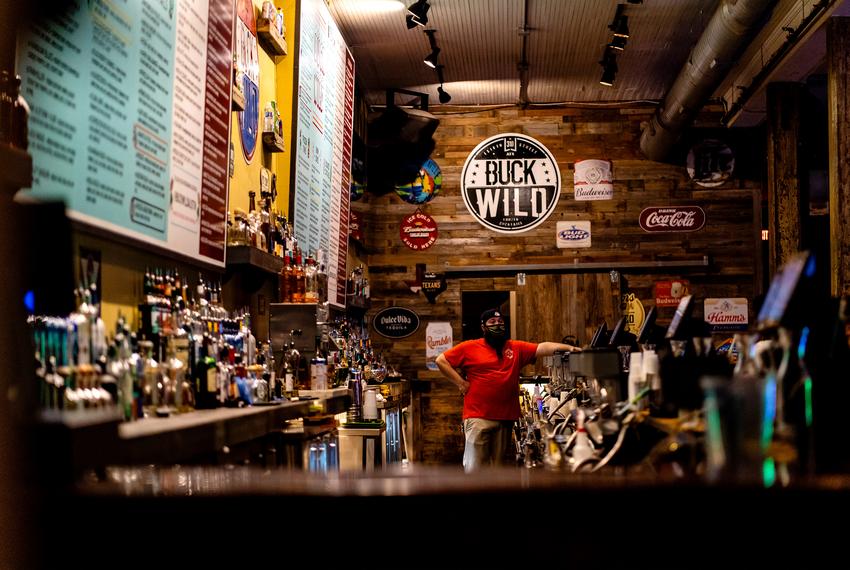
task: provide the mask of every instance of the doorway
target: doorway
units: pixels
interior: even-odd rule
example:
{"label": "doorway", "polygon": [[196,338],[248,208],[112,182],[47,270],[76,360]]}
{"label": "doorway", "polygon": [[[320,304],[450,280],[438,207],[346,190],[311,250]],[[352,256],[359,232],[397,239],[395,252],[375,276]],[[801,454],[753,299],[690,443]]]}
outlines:
{"label": "doorway", "polygon": [[506,318],[509,327],[511,326],[510,299],[511,291],[462,291],[461,296],[461,308],[462,312],[461,325],[462,341],[477,339],[483,336],[480,325],[480,316],[483,311],[492,308],[499,308]]}

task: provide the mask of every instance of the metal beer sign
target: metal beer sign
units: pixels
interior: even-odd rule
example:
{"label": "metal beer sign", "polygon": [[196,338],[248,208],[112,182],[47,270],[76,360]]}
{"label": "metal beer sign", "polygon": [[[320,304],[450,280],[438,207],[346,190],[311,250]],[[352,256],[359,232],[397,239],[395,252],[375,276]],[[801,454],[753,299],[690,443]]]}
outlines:
{"label": "metal beer sign", "polygon": [[642,210],[639,217],[639,225],[644,231],[652,233],[661,232],[690,232],[702,229],[706,222],[706,216],[704,210],[698,206],[676,206],[672,207],[649,207]]}
{"label": "metal beer sign", "polygon": [[538,141],[525,135],[516,133],[506,133],[491,137],[478,144],[466,159],[461,178],[461,192],[467,209],[480,224],[487,228],[500,233],[521,233],[532,229],[543,223],[554,211],[560,195],[560,174],[556,160],[550,151]]}
{"label": "metal beer sign", "polygon": [[388,307],[378,312],[374,317],[372,321],[373,329],[384,337],[393,338],[403,338],[412,334],[418,330],[420,324],[420,320],[418,314],[411,310],[403,307]]}

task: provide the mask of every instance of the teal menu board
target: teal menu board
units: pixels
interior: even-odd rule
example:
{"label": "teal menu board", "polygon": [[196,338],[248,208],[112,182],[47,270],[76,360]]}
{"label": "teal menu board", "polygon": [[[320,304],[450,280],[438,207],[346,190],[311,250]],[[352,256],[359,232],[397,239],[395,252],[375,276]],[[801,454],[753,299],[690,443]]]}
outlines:
{"label": "teal menu board", "polygon": [[36,18],[18,37],[18,71],[22,79],[22,91],[30,106],[30,151],[33,157],[33,183],[30,195],[37,199],[64,199],[71,217],[180,255],[224,266],[229,151],[231,51],[234,10],[232,0],[90,0],[49,5],[63,7]]}
{"label": "teal menu board", "polygon": [[291,207],[296,237],[306,252],[321,250],[326,253],[329,301],[336,305],[345,306],[346,266],[347,259],[354,93],[354,60],[323,0],[305,0],[300,3],[298,57],[293,145]]}

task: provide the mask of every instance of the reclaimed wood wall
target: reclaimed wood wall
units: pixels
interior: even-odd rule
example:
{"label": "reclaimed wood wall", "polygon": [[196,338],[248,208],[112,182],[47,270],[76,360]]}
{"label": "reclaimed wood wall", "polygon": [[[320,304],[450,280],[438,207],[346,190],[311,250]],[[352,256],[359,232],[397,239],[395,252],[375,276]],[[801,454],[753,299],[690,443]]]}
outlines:
{"label": "reclaimed wood wall", "polygon": [[[635,294],[648,310],[654,303],[653,284],[660,280],[687,278],[696,297],[752,297],[760,293],[755,266],[760,262],[760,224],[761,176],[736,174],[719,188],[703,188],[690,181],[683,159],[678,165],[648,161],[639,152],[640,123],[650,118],[654,107],[586,109],[556,107],[541,109],[508,108],[474,113],[438,115],[441,122],[435,134],[437,145],[432,157],[442,169],[443,181],[439,195],[419,208],[436,220],[440,231],[436,244],[423,251],[413,251],[400,242],[399,221],[417,209],[394,193],[378,196],[368,193],[351,207],[365,218],[365,244],[372,298],[370,315],[387,306],[405,306],[420,315],[421,325],[417,333],[402,339],[388,339],[372,332],[372,344],[407,377],[434,381],[433,388],[420,403],[423,425],[422,456],[415,459],[428,463],[459,463],[463,444],[458,435],[462,402],[453,386],[425,368],[425,329],[428,322],[445,321],[452,323],[455,344],[461,339],[461,293],[467,291],[517,291],[517,337],[533,341],[558,340],[565,334],[577,334],[581,342],[588,342],[591,330],[605,317],[611,327],[616,314],[607,268],[583,275],[567,271],[528,276],[524,287],[518,287],[515,275],[481,273],[457,278],[447,275],[447,289],[431,305],[421,292],[414,292],[417,264],[424,264],[428,271],[443,272],[446,266],[597,262],[610,263],[613,270],[623,262],[696,260],[709,255],[710,266],[622,272],[618,288]],[[488,136],[509,132],[524,133],[546,145],[558,161],[562,179],[561,197],[554,213],[539,227],[513,236],[484,229],[467,211],[458,187],[464,162],[474,147]],[[638,215],[645,206],[699,205],[706,211],[706,228],[692,233],[647,234],[638,225]],[[615,192],[613,200],[578,202],[573,199],[573,168],[577,159],[610,159],[613,163]],[[587,249],[558,249],[555,240],[556,221],[590,220],[592,224],[592,247]],[[659,309],[659,322],[669,321],[674,309]],[[749,172],[761,172],[761,166],[750,167]]]}

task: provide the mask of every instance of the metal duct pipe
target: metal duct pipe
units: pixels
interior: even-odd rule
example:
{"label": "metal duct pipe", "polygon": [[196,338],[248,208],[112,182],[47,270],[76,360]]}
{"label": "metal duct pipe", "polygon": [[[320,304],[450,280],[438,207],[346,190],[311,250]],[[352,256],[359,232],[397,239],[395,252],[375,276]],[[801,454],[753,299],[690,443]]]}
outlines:
{"label": "metal duct pipe", "polygon": [[776,0],[722,0],[702,35],[694,47],[688,61],[680,72],[661,105],[642,132],[640,143],[641,152],[651,160],[661,161],[665,158],[676,143],[687,125],[691,122],[721,81],[750,36]]}

